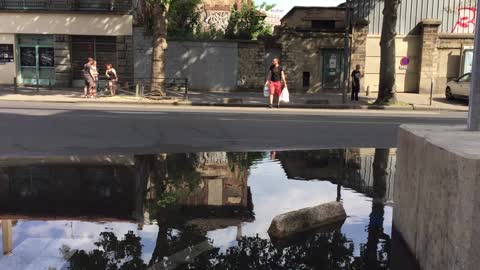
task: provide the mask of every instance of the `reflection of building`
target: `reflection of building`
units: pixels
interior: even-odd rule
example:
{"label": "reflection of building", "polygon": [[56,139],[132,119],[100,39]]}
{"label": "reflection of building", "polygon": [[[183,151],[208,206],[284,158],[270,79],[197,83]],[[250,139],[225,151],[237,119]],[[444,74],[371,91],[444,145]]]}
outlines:
{"label": "reflection of building", "polygon": [[113,160],[108,157],[103,159],[77,160],[68,158],[62,159],[42,159],[18,162],[14,160],[5,160],[2,164],[0,182],[0,216],[7,217],[15,216],[27,218],[32,217],[43,219],[61,218],[108,219],[131,220],[134,209],[134,200],[136,195],[133,191],[135,186],[135,173],[133,164],[127,159]]}
{"label": "reflection of building", "polygon": [[30,0],[18,1],[6,0],[0,2],[0,48],[4,54],[6,48],[10,48],[7,54],[0,59],[0,84],[12,84],[15,77],[19,84],[33,85],[32,84],[64,86],[83,84],[82,69],[88,57],[96,57],[101,77],[105,72],[105,65],[112,62],[123,81],[127,81],[132,78],[133,67],[131,67],[132,43],[132,31],[131,0],[80,0],[72,1],[50,0]]}
{"label": "reflection of building", "polygon": [[[289,179],[329,181],[368,195],[373,194],[374,181],[373,166],[375,149],[348,149],[346,150],[320,150],[312,151],[282,152],[278,153],[278,157]],[[386,200],[389,201],[393,200],[393,185],[396,160],[395,151],[392,150],[387,162],[388,166],[386,169],[387,174],[386,185]]]}

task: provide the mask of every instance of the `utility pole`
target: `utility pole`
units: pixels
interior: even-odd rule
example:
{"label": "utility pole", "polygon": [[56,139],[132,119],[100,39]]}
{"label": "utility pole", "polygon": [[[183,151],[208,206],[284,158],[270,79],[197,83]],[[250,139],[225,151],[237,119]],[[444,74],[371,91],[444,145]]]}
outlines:
{"label": "utility pole", "polygon": [[[476,22],[475,37],[475,44],[473,60],[472,79],[470,95],[469,101],[470,109],[469,107],[468,124],[468,129],[471,131],[480,131],[480,66],[479,68],[480,62],[480,16],[477,16]],[[480,0],[477,0],[477,6],[480,6]]]}
{"label": "utility pole", "polygon": [[347,0],[345,6],[345,26],[344,47],[344,59],[343,63],[344,63],[343,89],[343,94],[342,98],[344,105],[347,101],[347,92],[349,85],[349,73],[350,69],[349,67],[350,63],[349,59],[350,59],[350,8],[350,0]]}

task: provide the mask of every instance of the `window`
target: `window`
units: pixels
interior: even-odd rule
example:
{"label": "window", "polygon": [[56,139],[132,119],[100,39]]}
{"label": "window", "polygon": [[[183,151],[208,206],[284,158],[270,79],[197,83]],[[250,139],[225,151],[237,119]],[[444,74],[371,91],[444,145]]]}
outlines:
{"label": "window", "polygon": [[469,73],[464,75],[458,79],[458,82],[470,82],[471,80],[471,74]]}
{"label": "window", "polygon": [[321,30],[331,30],[335,29],[335,21],[333,20],[313,20],[312,23],[312,29]]}
{"label": "window", "polygon": [[303,87],[310,87],[310,72],[303,72]]}

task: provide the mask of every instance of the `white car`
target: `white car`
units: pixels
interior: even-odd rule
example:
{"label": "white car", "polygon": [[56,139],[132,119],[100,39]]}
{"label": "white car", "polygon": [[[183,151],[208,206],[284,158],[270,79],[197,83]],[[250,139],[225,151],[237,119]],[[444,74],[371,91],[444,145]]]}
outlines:
{"label": "white car", "polygon": [[468,100],[470,93],[471,73],[467,73],[456,79],[451,81],[447,83],[445,93],[446,99],[451,100],[457,98],[462,99],[466,99]]}

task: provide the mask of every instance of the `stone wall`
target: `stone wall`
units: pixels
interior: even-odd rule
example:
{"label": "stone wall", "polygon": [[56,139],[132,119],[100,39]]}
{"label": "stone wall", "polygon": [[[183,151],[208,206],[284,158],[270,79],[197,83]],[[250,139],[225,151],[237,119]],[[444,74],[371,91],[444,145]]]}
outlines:
{"label": "stone wall", "polygon": [[461,75],[462,48],[465,46],[474,46],[474,34],[439,34],[438,54],[438,58],[437,77],[435,81],[435,93],[443,93],[445,90],[445,86],[447,82],[453,79],[457,78]]}
{"label": "stone wall", "polygon": [[480,132],[465,131],[465,126],[448,127],[436,126],[402,126],[399,135],[396,176],[394,183],[394,200],[393,225],[402,236],[410,250],[416,257],[422,270],[451,269],[458,269],[471,270],[477,269],[480,264],[478,253],[480,246],[480,218],[478,214],[480,207]]}
{"label": "stone wall", "polygon": [[120,79],[121,77],[121,82],[126,83],[132,84],[133,80],[133,73],[134,69],[133,64],[133,59],[134,55],[133,48],[133,36],[117,36],[117,42],[116,46],[117,50],[117,65],[116,69]]}
{"label": "stone wall", "polygon": [[72,85],[72,69],[71,52],[70,39],[71,39],[69,35],[55,35],[54,40],[55,69],[55,86],[62,87],[68,87]]}
{"label": "stone wall", "polygon": [[241,89],[250,90],[255,89],[259,91],[261,90],[266,79],[266,54],[265,45],[261,42],[239,42],[238,45],[238,62],[239,60],[238,69],[238,88]]}
{"label": "stone wall", "polygon": [[[317,92],[323,90],[322,81],[322,62],[323,60],[322,53],[324,49],[344,50],[344,34],[340,33],[300,33],[292,31],[283,31],[280,35],[278,41],[282,48],[282,65],[285,69],[288,85],[291,92],[301,93],[310,92]],[[310,72],[310,87],[303,87],[303,72]]]}

